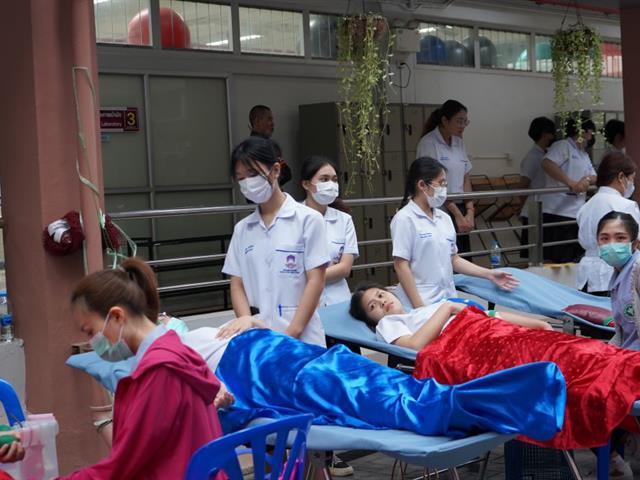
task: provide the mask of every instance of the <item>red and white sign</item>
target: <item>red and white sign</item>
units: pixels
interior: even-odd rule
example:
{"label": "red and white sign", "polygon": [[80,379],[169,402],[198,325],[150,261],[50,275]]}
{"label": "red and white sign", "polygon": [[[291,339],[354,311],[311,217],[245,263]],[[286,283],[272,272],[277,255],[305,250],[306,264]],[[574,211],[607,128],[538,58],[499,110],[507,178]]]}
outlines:
{"label": "red and white sign", "polygon": [[139,131],[138,111],[137,107],[108,107],[100,109],[100,126],[101,132],[116,132]]}

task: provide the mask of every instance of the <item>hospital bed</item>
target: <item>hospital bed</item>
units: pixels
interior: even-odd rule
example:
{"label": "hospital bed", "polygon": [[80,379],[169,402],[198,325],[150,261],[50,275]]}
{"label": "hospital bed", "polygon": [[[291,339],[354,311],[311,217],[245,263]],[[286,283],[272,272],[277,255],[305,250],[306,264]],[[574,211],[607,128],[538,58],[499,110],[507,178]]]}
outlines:
{"label": "hospital bed", "polygon": [[[428,470],[448,470],[452,479],[457,479],[458,475],[455,467],[476,459],[515,437],[515,435],[504,435],[493,433],[484,433],[460,439],[453,439],[442,436],[424,436],[401,430],[370,430],[333,426],[322,426],[312,425],[307,438],[307,449],[311,453],[313,467],[323,472],[325,478],[331,478],[324,464],[324,451],[361,450],[381,452],[399,461],[422,467]],[[274,420],[261,418],[253,421],[250,425],[257,425],[267,423]]]}
{"label": "hospital bed", "polygon": [[504,268],[503,270],[509,272],[520,281],[520,285],[511,291],[502,290],[488,280],[461,274],[454,275],[455,286],[460,291],[474,295],[483,299],[492,304],[562,320],[565,324],[565,332],[574,333],[574,325],[578,324],[587,329],[591,329],[606,334],[613,335],[614,328],[593,323],[563,310],[569,306],[580,304],[603,308],[608,310],[612,310],[610,298],[591,295],[524,270],[513,268]]}

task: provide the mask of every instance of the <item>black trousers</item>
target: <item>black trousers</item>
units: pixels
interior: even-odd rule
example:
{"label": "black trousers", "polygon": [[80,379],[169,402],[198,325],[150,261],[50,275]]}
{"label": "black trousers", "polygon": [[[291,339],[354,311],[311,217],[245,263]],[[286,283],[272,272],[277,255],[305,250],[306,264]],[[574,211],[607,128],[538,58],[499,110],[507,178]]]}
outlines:
{"label": "black trousers", "polygon": [[[456,242],[459,253],[471,252],[471,247],[470,236],[467,234],[460,236],[459,234],[456,238]],[[459,231],[456,221],[452,213],[444,205],[443,209],[451,218],[453,222],[456,233],[460,232]],[[463,215],[466,215],[467,211],[465,204],[456,204],[459,209]]]}
{"label": "black trousers", "polygon": [[[585,254],[584,250],[578,242],[570,244],[544,247],[543,254],[545,260],[557,263],[578,262],[580,258]],[[577,239],[579,229],[577,224],[572,225],[552,226],[544,227],[543,232],[544,243],[572,239]],[[574,220],[573,218],[547,213],[543,213],[543,223],[549,223]]]}

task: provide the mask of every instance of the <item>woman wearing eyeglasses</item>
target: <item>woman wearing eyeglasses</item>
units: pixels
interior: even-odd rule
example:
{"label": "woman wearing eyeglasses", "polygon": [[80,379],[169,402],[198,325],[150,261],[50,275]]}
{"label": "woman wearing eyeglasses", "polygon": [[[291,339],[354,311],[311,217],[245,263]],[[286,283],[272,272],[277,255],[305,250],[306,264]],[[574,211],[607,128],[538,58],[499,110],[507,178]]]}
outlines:
{"label": "woman wearing eyeglasses", "polygon": [[[447,193],[452,194],[472,191],[469,175],[472,166],[465,150],[462,138],[463,133],[469,122],[467,108],[458,101],[450,99],[432,113],[425,124],[422,138],[418,144],[416,158],[429,157],[438,160],[447,170],[448,185]],[[456,233],[465,233],[473,230],[475,223],[475,213],[473,199],[462,202],[447,201],[442,208],[453,218]],[[470,240],[468,235],[457,236],[457,247],[460,252],[470,251]]]}

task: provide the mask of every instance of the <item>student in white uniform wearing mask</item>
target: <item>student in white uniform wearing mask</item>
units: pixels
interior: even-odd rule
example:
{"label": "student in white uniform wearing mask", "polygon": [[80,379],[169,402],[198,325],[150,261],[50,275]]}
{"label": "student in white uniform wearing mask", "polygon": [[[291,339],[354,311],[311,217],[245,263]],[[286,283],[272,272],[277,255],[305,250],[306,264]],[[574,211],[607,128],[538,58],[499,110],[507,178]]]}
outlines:
{"label": "student in white uniform wearing mask", "polygon": [[[582,121],[582,138],[575,120],[571,119],[566,124],[566,139],[555,142],[549,149],[542,162],[542,167],[547,175],[546,187],[557,187],[566,186],[570,188],[570,192],[545,195],[543,206],[543,217],[544,223],[551,223],[575,220],[579,210],[586,202],[586,191],[596,181],[596,174],[589,156],[585,150],[585,146],[594,138],[595,126],[591,120]],[[544,258],[553,262],[560,263],[577,261],[584,253],[582,247],[576,243],[544,247]],[[546,227],[543,232],[544,242],[549,242],[573,239],[578,236],[578,225],[563,225]]]}
{"label": "student in white uniform wearing mask", "polygon": [[[467,115],[467,107],[455,100],[448,100],[431,114],[425,125],[423,135],[417,147],[416,158],[429,157],[437,160],[447,169],[448,179],[447,193],[456,193],[471,192],[472,190],[469,174],[472,166],[466,152],[462,138],[463,133],[469,122]],[[455,231],[465,233],[473,230],[475,223],[475,212],[473,199],[462,202],[447,201],[444,205],[443,210],[448,213],[454,222]],[[470,251],[470,239],[468,235],[461,235],[456,241],[458,248],[462,253]]]}
{"label": "student in white uniform wearing mask", "polygon": [[[528,131],[528,135],[534,142],[531,148],[522,161],[520,165],[520,170],[521,180],[520,187],[524,189],[528,188],[535,189],[543,188],[545,185],[545,174],[541,165],[543,159],[549,147],[555,139],[556,129],[555,123],[547,117],[537,117],[532,120]],[[529,225],[529,209],[534,200],[534,196],[527,196],[520,214],[521,221],[524,226]],[[529,243],[528,229],[524,229],[521,233],[521,244],[525,245]],[[521,250],[521,257],[528,258],[528,250]],[[544,201],[544,196],[539,196],[540,200]]]}
{"label": "student in white uniform wearing mask", "polygon": [[457,296],[453,279],[453,271],[488,279],[501,288],[510,289],[517,285],[518,281],[509,273],[499,270],[490,270],[476,265],[459,256],[456,244],[456,235],[451,218],[438,208],[446,201],[447,189],[447,177],[445,167],[434,158],[418,158],[411,164],[407,176],[403,206],[392,219],[391,228],[394,268],[400,282],[395,293],[407,309],[416,308],[430,305],[444,299]]}
{"label": "student in white uniform wearing mask", "polygon": [[625,153],[625,125],[623,121],[615,119],[611,119],[606,124],[604,130],[604,134],[607,146],[605,155],[610,152],[620,152]]}
{"label": "student in white uniform wearing mask", "polygon": [[279,331],[308,343],[325,346],[324,330],[316,310],[325,284],[325,274],[329,259],[327,248],[326,230],[322,216],[312,209],[295,201],[292,197],[281,191],[278,181],[284,162],[276,155],[279,150],[274,141],[254,136],[244,141],[233,150],[231,162],[232,175],[238,182],[241,191],[246,198],[258,205],[253,213],[236,224],[222,271],[231,277],[231,298],[238,325],[247,320],[242,318],[250,316],[252,307],[259,311],[259,318],[271,329]]}
{"label": "student in white uniform wearing mask", "polygon": [[325,288],[321,297],[320,305],[325,306],[349,300],[351,295],[347,281],[353,264],[359,253],[355,228],[348,208],[339,197],[339,189],[338,176],[335,166],[329,159],[318,156],[310,156],[303,162],[301,170],[301,184],[306,193],[304,204],[312,208],[323,215],[327,232],[328,249],[331,261],[326,273]]}
{"label": "student in white uniform wearing mask", "polygon": [[633,193],[636,173],[636,168],[634,162],[621,152],[611,152],[604,157],[598,169],[597,178],[598,191],[579,211],[577,216],[580,243],[586,252],[578,265],[577,288],[596,295],[608,295],[609,285],[614,269],[599,257],[597,235],[597,226],[601,219],[610,212],[616,211],[630,214],[640,224],[640,211],[637,202],[629,199]]}

